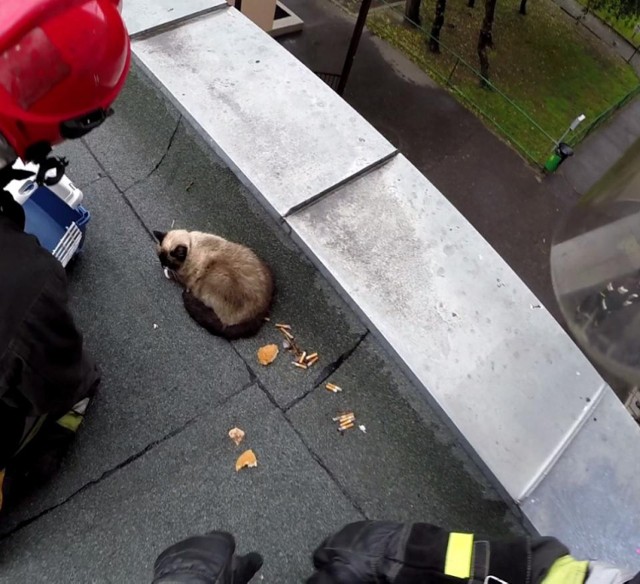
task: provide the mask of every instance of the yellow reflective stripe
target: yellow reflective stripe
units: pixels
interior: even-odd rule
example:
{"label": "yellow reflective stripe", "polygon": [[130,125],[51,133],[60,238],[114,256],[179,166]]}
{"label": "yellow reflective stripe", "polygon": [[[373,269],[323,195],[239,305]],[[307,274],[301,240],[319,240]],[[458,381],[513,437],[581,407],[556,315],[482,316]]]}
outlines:
{"label": "yellow reflective stripe", "polygon": [[474,538],[473,534],[457,533],[452,532],[449,537],[446,555],[444,575],[464,579],[471,578],[471,568],[473,552],[473,544]]}
{"label": "yellow reflective stripe", "polygon": [[579,561],[568,555],[562,557],[554,562],[545,578],[542,584],[584,584],[587,577],[588,569],[588,561]]}
{"label": "yellow reflective stripe", "polygon": [[57,420],[57,424],[75,433],[77,431],[83,420],[83,416],[72,411]]}
{"label": "yellow reflective stripe", "polygon": [[5,470],[3,469],[4,470],[0,470],[0,510],[2,509],[3,503],[3,486],[5,475]]}

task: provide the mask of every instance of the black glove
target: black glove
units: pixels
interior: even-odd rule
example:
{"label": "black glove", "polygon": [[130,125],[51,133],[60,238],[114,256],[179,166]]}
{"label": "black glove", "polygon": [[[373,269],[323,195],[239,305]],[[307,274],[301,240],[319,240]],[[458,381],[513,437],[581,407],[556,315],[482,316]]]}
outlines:
{"label": "black glove", "polygon": [[262,566],[263,560],[258,553],[250,553],[244,556],[235,555],[236,544],[234,538],[231,534],[223,532],[212,532],[206,535],[190,537],[175,544],[164,550],[157,559],[154,566],[154,577],[153,584],[247,584]]}
{"label": "black glove", "polygon": [[387,582],[394,582],[394,576],[404,561],[406,538],[412,526],[394,522],[363,521],[350,524],[328,538],[318,547],[313,556],[313,561],[316,572],[307,582],[307,584],[359,584]]}
{"label": "black glove", "polygon": [[[423,523],[405,524],[393,522],[364,521],[350,524],[323,542],[312,556],[316,572],[306,584],[448,584],[469,582],[469,578],[461,579],[444,575],[450,532],[434,525]],[[518,538],[511,542],[476,540],[474,551],[473,574],[481,582],[490,574],[513,584],[526,584],[530,543],[527,538]]]}

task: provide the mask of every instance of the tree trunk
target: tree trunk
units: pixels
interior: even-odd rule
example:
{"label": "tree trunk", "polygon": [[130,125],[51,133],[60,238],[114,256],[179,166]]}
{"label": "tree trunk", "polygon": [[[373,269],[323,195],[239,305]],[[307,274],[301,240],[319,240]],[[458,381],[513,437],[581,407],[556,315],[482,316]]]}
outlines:
{"label": "tree trunk", "polygon": [[429,41],[429,48],[432,53],[440,53],[440,45],[439,40],[442,27],[444,23],[444,18],[446,6],[446,0],[436,0],[435,18],[434,19],[431,31],[431,35]]}
{"label": "tree trunk", "polygon": [[521,15],[525,15],[527,14],[526,10],[527,0],[521,0],[520,5],[519,12]]}
{"label": "tree trunk", "polygon": [[488,83],[485,81],[489,79],[489,62],[487,50],[493,47],[492,28],[495,14],[496,0],[485,0],[485,15],[479,37],[477,49],[480,63],[480,69],[482,77],[480,83],[480,87],[488,87]]}
{"label": "tree trunk", "polygon": [[468,2],[467,6],[470,8],[474,8],[475,6],[475,0],[468,0]]}
{"label": "tree trunk", "polygon": [[405,17],[410,21],[418,25],[421,23],[420,16],[420,8],[421,0],[406,0],[405,9]]}

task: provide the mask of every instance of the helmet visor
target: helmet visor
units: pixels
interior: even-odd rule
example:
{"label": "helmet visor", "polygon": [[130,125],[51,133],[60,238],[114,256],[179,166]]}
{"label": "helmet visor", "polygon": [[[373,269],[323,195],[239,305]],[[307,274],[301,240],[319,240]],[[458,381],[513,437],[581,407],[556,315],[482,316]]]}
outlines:
{"label": "helmet visor", "polygon": [[64,60],[60,52],[41,28],[35,28],[25,35],[20,41],[0,54],[0,88],[7,92],[17,109],[28,113],[37,102],[65,79],[71,73],[71,68]]}
{"label": "helmet visor", "polygon": [[551,252],[551,264],[554,290],[566,321],[575,338],[594,360],[619,380],[635,385],[640,384],[640,168],[637,162],[640,158],[639,140],[608,173],[586,194],[564,219],[556,231]]}

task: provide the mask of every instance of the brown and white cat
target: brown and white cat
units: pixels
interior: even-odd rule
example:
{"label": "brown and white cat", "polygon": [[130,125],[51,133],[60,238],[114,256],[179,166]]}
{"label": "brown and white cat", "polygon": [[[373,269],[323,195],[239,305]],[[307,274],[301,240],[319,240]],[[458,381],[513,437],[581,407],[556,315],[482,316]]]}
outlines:
{"label": "brown and white cat", "polygon": [[273,299],[274,286],[271,270],[252,250],[245,246],[227,240],[219,236],[196,231],[173,230],[166,233],[153,231],[158,242],[157,251],[162,266],[171,270],[174,279],[184,287],[183,299],[186,310],[196,322],[214,334],[230,339],[252,336],[257,333],[269,311]]}

